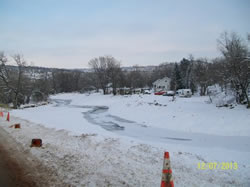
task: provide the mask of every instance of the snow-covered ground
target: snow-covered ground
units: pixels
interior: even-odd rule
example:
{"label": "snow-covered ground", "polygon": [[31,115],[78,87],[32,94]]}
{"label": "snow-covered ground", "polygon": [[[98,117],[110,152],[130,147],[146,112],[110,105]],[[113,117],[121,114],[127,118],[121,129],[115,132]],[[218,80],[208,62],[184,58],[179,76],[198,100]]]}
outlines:
{"label": "snow-covered ground", "polygon": [[[148,95],[117,96],[94,94],[89,95],[73,93],[75,94],[60,94],[51,97],[52,103],[46,106],[12,111],[12,115],[16,116],[12,122],[21,122],[23,128],[19,130],[8,128],[8,122],[2,122],[6,130],[25,146],[29,144],[31,138],[38,137],[42,138],[44,142],[44,149],[26,149],[43,161],[45,165],[55,168],[63,181],[72,185],[101,186],[160,186],[164,150],[169,151],[172,165],[175,186],[250,186],[250,111],[241,106],[237,106],[233,109],[227,108],[218,108],[211,104],[207,104],[208,97],[177,98],[174,102],[171,97]],[[212,170],[201,170],[196,167],[199,162],[234,162],[238,164],[238,169],[224,170],[220,169]]]}

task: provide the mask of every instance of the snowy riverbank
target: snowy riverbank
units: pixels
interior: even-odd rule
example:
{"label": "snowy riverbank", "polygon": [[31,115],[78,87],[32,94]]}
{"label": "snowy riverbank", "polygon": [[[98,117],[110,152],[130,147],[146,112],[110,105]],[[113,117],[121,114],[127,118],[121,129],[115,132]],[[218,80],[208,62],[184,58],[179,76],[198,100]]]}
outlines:
{"label": "snowy riverbank", "polygon": [[[46,165],[54,168],[58,171],[58,175],[65,182],[73,185],[100,186],[160,186],[162,164],[164,151],[170,152],[174,178],[176,186],[246,186],[250,185],[250,179],[247,174],[250,170],[250,129],[248,120],[250,116],[250,112],[239,105],[235,109],[223,108],[217,108],[213,105],[205,103],[206,98],[201,97],[185,98],[178,98],[173,103],[170,97],[147,95],[140,96],[136,95],[126,97],[120,96],[105,96],[97,94],[90,95],[78,94],[61,94],[51,97],[53,104],[36,108],[16,110],[10,113],[18,117],[12,118],[11,123],[1,120],[2,126],[33,155],[37,156]],[[196,165],[200,162],[236,162],[239,166],[237,170],[199,170]],[[44,140],[44,149],[29,149],[30,139],[38,136]],[[10,124],[15,122],[21,122],[22,126],[20,130],[8,128]]]}

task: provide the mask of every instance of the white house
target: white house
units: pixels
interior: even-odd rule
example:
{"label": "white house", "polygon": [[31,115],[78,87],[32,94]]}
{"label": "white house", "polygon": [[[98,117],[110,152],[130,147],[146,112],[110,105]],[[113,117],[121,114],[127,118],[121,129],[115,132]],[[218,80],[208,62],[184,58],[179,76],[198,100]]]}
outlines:
{"label": "white house", "polygon": [[153,83],[154,92],[162,91],[166,91],[170,90],[170,83],[171,79],[167,77],[163,77],[165,78],[159,79],[154,82]]}

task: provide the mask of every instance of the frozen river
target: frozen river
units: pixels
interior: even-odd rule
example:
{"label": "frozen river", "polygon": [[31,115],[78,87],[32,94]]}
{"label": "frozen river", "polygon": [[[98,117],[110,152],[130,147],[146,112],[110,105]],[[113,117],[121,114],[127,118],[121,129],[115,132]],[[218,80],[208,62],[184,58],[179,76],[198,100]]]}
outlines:
{"label": "frozen river", "polygon": [[[184,145],[195,146],[206,148],[225,148],[229,150],[234,150],[238,151],[243,152],[250,149],[250,137],[244,136],[225,136],[213,135],[198,133],[176,131],[167,129],[145,126],[147,125],[137,123],[137,122],[125,119],[121,116],[110,115],[108,106],[101,106],[79,105],[71,105],[71,100],[53,99],[54,105],[56,107],[80,108],[84,109],[82,113],[83,117],[91,124],[100,126],[104,129],[120,135],[130,137],[141,140],[145,141],[161,143],[171,143]],[[168,120],[166,117],[166,122]]]}

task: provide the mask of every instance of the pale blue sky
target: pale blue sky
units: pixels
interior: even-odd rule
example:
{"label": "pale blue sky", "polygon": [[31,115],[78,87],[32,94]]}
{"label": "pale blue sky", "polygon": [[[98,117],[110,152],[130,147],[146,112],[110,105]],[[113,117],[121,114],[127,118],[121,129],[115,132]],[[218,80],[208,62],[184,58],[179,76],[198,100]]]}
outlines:
{"label": "pale blue sky", "polygon": [[111,55],[121,61],[123,66],[140,65],[157,65],[163,62],[179,61],[184,57],[188,57],[189,54],[193,54],[195,58],[202,57],[212,58],[219,55],[216,41],[223,31],[232,31],[237,32],[244,37],[250,32],[250,0],[88,0],[0,0],[0,51],[4,51],[9,54],[18,53],[22,53],[29,62],[33,61],[35,65],[50,67],[81,68],[88,67],[88,61],[92,58],[104,55]]}

